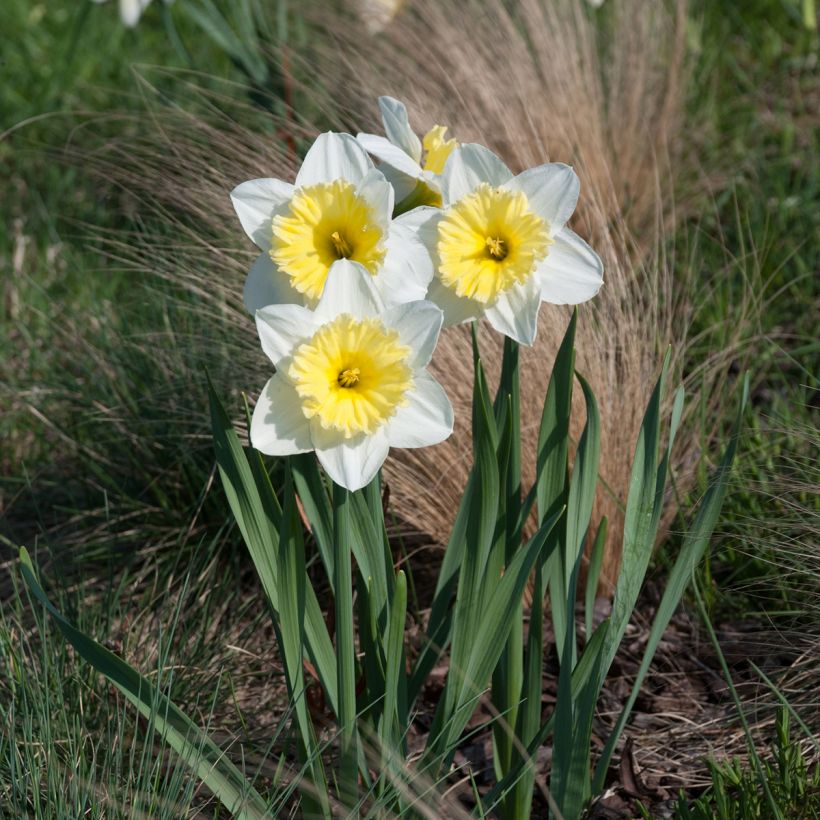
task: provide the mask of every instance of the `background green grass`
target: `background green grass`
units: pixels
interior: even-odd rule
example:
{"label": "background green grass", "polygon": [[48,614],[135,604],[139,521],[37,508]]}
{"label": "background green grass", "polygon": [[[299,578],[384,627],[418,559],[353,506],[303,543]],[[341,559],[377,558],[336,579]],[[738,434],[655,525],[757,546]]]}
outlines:
{"label": "background green grass", "polygon": [[[134,64],[188,67],[223,80],[247,80],[248,65],[229,57],[178,10],[155,2],[134,32],[121,27],[114,4],[5,0],[0,15],[3,81],[0,86],[0,263],[3,290],[0,318],[0,534],[4,571],[0,579],[0,816],[179,816],[209,798],[151,741],[148,728],[42,622],[37,629],[29,600],[19,587],[13,548],[25,542],[45,570],[55,602],[79,626],[156,676],[180,705],[227,739],[235,731],[250,739],[247,752],[265,759],[281,713],[281,688],[270,687],[270,702],[247,702],[248,683],[277,667],[252,573],[229,523],[214,472],[210,442],[199,434],[205,412],[201,365],[229,369],[219,351],[231,349],[225,328],[199,320],[178,291],[131,272],[94,239],[108,229],[140,231],[141,212],[129,195],[66,161],[66,155],[104,137],[105,124],[96,119],[92,142],[75,112],[141,111]],[[818,136],[817,35],[805,26],[804,4],[787,0],[693,2],[688,40],[695,73],[692,104],[711,126],[695,139],[704,167],[720,168],[720,182],[671,241],[687,265],[697,265],[710,294],[693,325],[705,358],[742,318],[745,299],[760,300],[759,321],[744,329],[756,361],[754,408],[717,544],[700,575],[712,619],[763,617],[816,642],[820,566],[815,555],[818,527],[817,404]],[[216,353],[194,356],[188,342],[169,353],[152,348],[153,335],[172,327],[180,342],[203,338]],[[185,95],[179,74],[158,73],[157,90],[178,102]],[[275,779],[275,759],[263,766],[263,776]],[[703,414],[704,439],[717,422]]]}

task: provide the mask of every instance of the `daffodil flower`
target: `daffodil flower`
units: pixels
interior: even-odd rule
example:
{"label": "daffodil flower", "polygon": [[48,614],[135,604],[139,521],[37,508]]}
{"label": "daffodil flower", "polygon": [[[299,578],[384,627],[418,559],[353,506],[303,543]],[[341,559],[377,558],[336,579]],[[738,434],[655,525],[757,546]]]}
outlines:
{"label": "daffodil flower", "polygon": [[444,169],[447,158],[458,145],[457,141],[446,137],[447,127],[435,124],[420,140],[410,126],[406,106],[392,97],[381,96],[379,102],[386,137],[360,132],[356,138],[363,147],[380,162],[379,166],[393,185],[399,202],[413,195],[414,205],[428,205],[437,206],[441,204],[440,187],[440,176]]}
{"label": "daffodil flower", "polygon": [[443,209],[419,208],[410,214],[431,255],[436,272],[427,296],[442,308],[445,325],[486,317],[496,330],[523,344],[532,345],[536,335],[538,310],[542,301],[557,304],[579,304],[592,298],[603,284],[603,266],[597,254],[565,224],[575,209],[580,187],[577,175],[566,164],[552,163],[531,168],[516,176],[486,147],[470,143],[457,148],[448,159],[442,178]]}
{"label": "daffodil flower", "polygon": [[392,187],[351,134],[327,133],[319,136],[309,150],[293,184],[277,179],[256,179],[241,184],[231,192],[231,199],[245,232],[262,251],[252,267],[245,283],[244,302],[250,313],[271,304],[296,304],[315,308],[334,269],[343,260],[355,261],[368,272],[385,305],[423,299],[433,274],[431,259],[412,222],[404,216],[392,221],[394,194]]}
{"label": "daffodil flower", "polygon": [[256,323],[263,349],[277,370],[265,386],[253,412],[250,433],[251,444],[265,454],[284,456],[313,451],[334,483],[353,491],[369,484],[385,460],[390,447],[415,448],[440,443],[452,433],[453,410],[444,390],[425,370],[436,345],[442,323],[442,312],[429,301],[416,301],[385,308],[372,276],[363,265],[346,260],[338,263],[314,311],[296,304],[271,305],[256,312]]}

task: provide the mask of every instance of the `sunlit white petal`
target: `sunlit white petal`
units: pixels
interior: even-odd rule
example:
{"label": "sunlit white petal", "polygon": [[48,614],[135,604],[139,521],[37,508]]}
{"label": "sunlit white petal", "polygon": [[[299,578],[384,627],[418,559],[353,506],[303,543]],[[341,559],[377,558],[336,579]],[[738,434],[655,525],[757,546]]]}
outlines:
{"label": "sunlit white petal", "polygon": [[258,256],[249,273],[244,286],[244,303],[247,310],[252,314],[264,307],[275,304],[303,304],[304,296],[291,286],[289,277],[278,269],[266,251]]}
{"label": "sunlit white petal", "polygon": [[538,313],[541,301],[540,288],[536,276],[530,276],[527,280],[510,288],[499,296],[494,304],[486,308],[485,315],[492,326],[499,332],[524,345],[532,345],[536,335]]}
{"label": "sunlit white petal", "polygon": [[393,221],[386,244],[386,255],[381,269],[377,277],[377,286],[382,294],[385,304],[397,304],[424,299],[433,276],[433,263],[427,247],[423,243],[417,227],[417,220],[410,217],[411,212]]}
{"label": "sunlit white petal", "polygon": [[378,170],[372,167],[360,182],[357,188],[357,194],[363,198],[369,205],[372,216],[384,233],[389,231],[394,204],[394,190],[383,174]]}
{"label": "sunlit white petal", "polygon": [[386,459],[389,451],[389,445],[386,429],[382,428],[372,435],[361,435],[346,440],[337,433],[325,430],[315,419],[311,424],[311,438],[321,465],[335,483],[352,491],[360,489],[371,482]]}
{"label": "sunlit white petal", "polygon": [[536,275],[540,284],[542,300],[555,304],[580,304],[595,296],[603,283],[603,265],[600,258],[586,242],[568,228],[564,228],[557,234],[546,258],[538,267]]}
{"label": "sunlit white petal", "polygon": [[251,422],[250,439],[252,446],[267,455],[284,456],[307,452],[313,449],[309,423],[302,410],[301,402],[294,388],[279,375],[275,374],[266,384],[254,409]]}
{"label": "sunlit white petal", "polygon": [[550,163],[526,170],[509,181],[504,187],[521,191],[526,195],[530,209],[548,223],[550,236],[557,234],[564,226],[574,212],[580,192],[580,181],[572,168],[562,163]]}
{"label": "sunlit white petal", "polygon": [[401,343],[410,347],[413,353],[408,363],[413,369],[425,367],[430,361],[438,339],[443,320],[442,311],[430,301],[420,301],[399,305],[385,311],[380,315],[385,325],[398,331]]}
{"label": "sunlit white petal", "polygon": [[291,304],[275,304],[256,311],[256,325],[263,350],[278,369],[282,360],[288,357],[297,345],[312,335],[320,327],[314,313],[301,305]]}
{"label": "sunlit white petal", "polygon": [[315,319],[321,323],[325,323],[344,313],[357,318],[372,316],[383,310],[384,306],[373,276],[361,265],[346,259],[342,259],[335,262],[330,268],[324,290],[314,313]]}
{"label": "sunlit white petal", "polygon": [[421,179],[423,171],[419,164],[415,161],[402,149],[384,137],[366,133],[360,133],[355,137],[365,150],[379,161],[391,167],[397,171],[409,177]]}
{"label": "sunlit white petal", "polygon": [[359,183],[373,166],[368,154],[350,134],[328,132],[319,135],[307,153],[296,178],[296,187],[303,187],[320,183],[327,183],[339,179],[344,179],[355,185]]}
{"label": "sunlit white petal", "polygon": [[482,181],[494,187],[500,187],[513,178],[512,171],[491,151],[480,144],[468,143],[460,146],[453,151],[448,158],[442,175],[441,184],[443,203],[446,207],[472,192]]}
{"label": "sunlit white petal", "polygon": [[387,437],[391,447],[414,448],[427,446],[443,442],[452,433],[454,420],[452,406],[443,389],[434,378],[424,371],[420,371],[414,374],[415,389],[407,396],[408,404],[399,408],[387,427]]}
{"label": "sunlit white petal", "polygon": [[387,96],[380,96],[379,102],[385,133],[388,140],[397,146],[418,164],[422,156],[422,145],[419,138],[410,126],[407,111],[405,105],[397,99]]}
{"label": "sunlit white petal", "polygon": [[244,230],[257,246],[265,250],[270,249],[272,238],[272,220],[275,215],[286,210],[294,190],[294,186],[281,180],[270,178],[262,178],[245,182],[236,187],[230,194],[232,202]]}
{"label": "sunlit white petal", "polygon": [[430,283],[427,298],[432,301],[442,310],[444,318],[444,326],[450,326],[479,318],[484,313],[484,306],[474,300],[457,296],[451,289],[441,284],[435,277]]}

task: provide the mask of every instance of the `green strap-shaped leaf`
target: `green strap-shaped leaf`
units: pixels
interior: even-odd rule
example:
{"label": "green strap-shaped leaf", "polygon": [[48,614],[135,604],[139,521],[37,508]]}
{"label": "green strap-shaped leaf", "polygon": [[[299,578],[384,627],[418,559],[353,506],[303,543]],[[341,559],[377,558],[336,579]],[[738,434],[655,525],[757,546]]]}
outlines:
{"label": "green strap-shaped leaf", "polygon": [[[527,769],[531,769],[539,748],[544,744],[555,728],[555,714],[554,712],[527,746],[527,753],[488,793],[481,801],[486,812],[490,812],[520,780]],[[610,621],[606,620],[596,630],[580,657],[572,675],[572,697],[577,698],[596,670],[601,651],[605,644]]]}
{"label": "green strap-shaped leaf", "polygon": [[588,643],[593,631],[594,606],[597,595],[597,590],[603,558],[608,526],[608,518],[604,515],[600,521],[590,555],[585,588],[584,616],[585,622],[585,639]]}
{"label": "green strap-shaped leaf", "polygon": [[475,624],[465,662],[459,668],[451,664],[446,687],[454,690],[450,698],[442,698],[436,711],[428,749],[428,760],[432,759],[434,768],[451,757],[455,750],[455,744],[474,710],[477,696],[486,685],[503,650],[513,614],[519,604],[532,567],[547,543],[550,532],[563,513],[561,509],[542,524],[535,536],[519,552],[509,565],[501,579],[491,581],[493,591]]}
{"label": "green strap-shaped leaf", "polygon": [[[227,499],[251,557],[274,615],[279,611],[279,600],[276,558],[281,520],[281,512],[266,471],[260,464],[253,470],[225,411],[209,380],[209,392],[213,437],[218,467]],[[337,707],[336,662],[332,644],[313,588],[305,577],[305,640],[307,651],[316,669],[331,709],[336,712]],[[249,457],[259,460],[260,456],[253,450]]]}
{"label": "green strap-shaped leaf", "polygon": [[321,758],[307,704],[303,658],[306,579],[302,530],[297,513],[292,479],[289,469],[286,473],[284,493],[284,506],[278,546],[278,577],[282,583],[279,594],[280,614],[276,630],[284,663],[290,704],[295,714],[299,737],[298,744],[300,761],[307,767],[310,779],[309,787],[304,790],[305,813],[311,816],[330,817],[330,808],[327,796],[327,788]]}
{"label": "green strap-shaped leaf", "polygon": [[323,562],[328,580],[333,592],[334,564],[332,524],[332,508],[327,490],[322,478],[315,455],[311,452],[291,457],[290,462],[295,486]]}
{"label": "green strap-shaped leaf", "polygon": [[407,581],[403,571],[399,571],[391,604],[388,629],[385,638],[385,654],[387,665],[385,680],[385,690],[384,707],[379,729],[379,733],[382,749],[382,764],[400,752],[399,745],[405,733],[407,717],[402,708],[402,691],[404,687],[404,633],[407,599]]}
{"label": "green strap-shaped leaf", "polygon": [[[663,500],[663,487],[658,488],[659,478],[665,483],[665,470],[662,465],[659,473],[661,406],[664,385],[671,353],[667,351],[659,378],[652,393],[639,433],[632,466],[625,516],[621,566],[614,595],[606,659],[601,674],[606,675],[634,610],[656,539]],[[676,398],[675,408],[682,406],[682,397],[679,403]],[[673,419],[671,434],[677,429]]]}
{"label": "green strap-shaped leaf", "polygon": [[685,535],[680,553],[671,572],[648,639],[646,649],[629,698],[606,744],[598,763],[593,784],[593,791],[597,793],[602,789],[609,764],[617,742],[629,717],[658,645],[708,544],[717,522],[728,488],[728,479],[738,443],[742,421],[748,399],[749,380],[748,375],[744,379],[741,398],[731,439],[715,472],[692,527]]}
{"label": "green strap-shaped leaf", "polygon": [[175,705],[132,667],[71,624],[51,603],[40,585],[28,552],[21,547],[20,554],[22,576],[33,595],[48,611],[66,640],[71,644],[81,657],[114,684],[142,715],[152,721],[158,733],[235,817],[250,820],[270,818],[267,803],[238,768],[227,758],[224,752]]}

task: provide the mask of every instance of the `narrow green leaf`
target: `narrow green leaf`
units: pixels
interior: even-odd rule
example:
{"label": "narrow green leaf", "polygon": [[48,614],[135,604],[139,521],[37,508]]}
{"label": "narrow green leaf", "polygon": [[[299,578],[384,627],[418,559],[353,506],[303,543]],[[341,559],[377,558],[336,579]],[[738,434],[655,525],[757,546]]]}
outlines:
{"label": "narrow green leaf", "polygon": [[[525,769],[531,770],[539,748],[544,744],[555,728],[555,712],[542,726],[527,747],[527,753],[488,793],[483,800],[484,809],[489,812],[513,789],[525,773]],[[606,641],[609,624],[608,620],[602,623],[595,632],[580,657],[572,675],[572,696],[576,699],[595,671],[597,660]]]}
{"label": "narrow green leaf", "polygon": [[386,675],[384,709],[379,733],[383,751],[382,760],[384,765],[388,753],[392,756],[400,752],[399,739],[404,737],[406,728],[407,716],[401,713],[400,708],[404,669],[404,634],[407,599],[407,582],[404,572],[398,571],[395,589],[391,603],[388,629],[385,640],[385,655],[387,664]]}
{"label": "narrow green leaf", "polygon": [[336,657],[339,700],[338,718],[339,728],[339,796],[343,806],[351,811],[358,803],[358,754],[356,736],[356,676],[353,616],[351,551],[351,500],[349,491],[334,484],[333,493],[335,560],[336,577],[335,584]]}
{"label": "narrow green leaf", "polygon": [[[574,460],[568,496],[566,519],[566,539],[560,556],[564,578],[562,589],[564,597],[553,604],[553,612],[561,601],[573,600],[573,609],[565,609],[564,629],[570,636],[569,647],[570,655],[561,659],[574,666],[577,651],[575,630],[574,607],[577,580],[586,532],[588,528],[595,497],[600,449],[600,422],[597,402],[590,387],[580,374],[576,374],[584,394],[587,418]],[[556,645],[564,646],[563,635],[556,629]]]}
{"label": "narrow green leaf", "polygon": [[329,581],[333,590],[334,569],[332,515],[332,508],[329,496],[314,453],[306,453],[290,457],[290,461],[294,482],[307,519],[310,524],[313,535]]}
{"label": "narrow green leaf", "polygon": [[569,426],[571,410],[574,367],[574,341],[577,322],[577,309],[575,309],[557,354],[545,399],[540,424],[536,460],[536,479],[538,516],[540,522],[566,504],[567,462],[569,443]]}
{"label": "narrow green leaf", "polygon": [[595,602],[606,541],[608,522],[607,516],[603,516],[599,524],[594,543],[590,555],[586,582],[584,612],[586,641],[591,637]]}
{"label": "narrow green leaf", "polygon": [[658,487],[659,474],[658,465],[660,442],[661,404],[665,380],[670,360],[670,351],[667,351],[659,378],[652,393],[639,433],[632,468],[625,515],[622,560],[613,601],[607,656],[601,673],[605,675],[616,653],[637,601],[656,538],[663,501],[663,487]]}
{"label": "narrow green leaf", "polygon": [[749,374],[744,379],[739,408],[731,438],[718,467],[714,473],[693,525],[684,538],[680,553],[671,572],[653,623],[641,663],[629,698],[606,744],[596,768],[593,789],[596,793],[602,789],[609,764],[616,745],[627,722],[658,645],[708,544],[717,522],[728,488],[728,479],[739,439],[742,421],[748,399]]}
{"label": "narrow green leaf", "polygon": [[[260,459],[259,453],[252,450],[248,460],[231,423],[209,380],[208,384],[214,446],[219,470],[226,497],[252,559],[275,618],[279,609],[279,599],[276,563],[281,512],[267,474],[263,467],[252,470],[253,459]],[[337,708],[337,694],[334,650],[313,587],[306,582],[305,593],[305,636],[308,653],[318,674],[330,707],[335,712]]]}
{"label": "narrow green leaf", "polygon": [[327,788],[321,759],[307,705],[303,660],[305,599],[306,577],[301,525],[298,517],[291,473],[288,468],[284,491],[284,504],[278,549],[278,576],[280,580],[280,616],[277,630],[283,657],[290,704],[295,714],[298,727],[300,759],[308,768],[311,786],[304,790],[303,799],[307,804],[306,813],[330,817],[330,808],[327,797]]}
{"label": "narrow green leaf", "polygon": [[[493,591],[475,624],[465,662],[457,667],[452,661],[445,689],[445,696],[440,700],[433,726],[446,729],[438,735],[431,729],[430,749],[436,754],[451,755],[454,751],[454,745],[470,717],[474,708],[476,695],[484,688],[503,650],[513,614],[519,604],[532,567],[547,543],[550,532],[563,513],[561,509],[542,524],[535,536],[516,555],[501,578],[492,582]],[[446,690],[451,688],[454,692],[448,699]]]}
{"label": "narrow green leaf", "polygon": [[145,718],[149,719],[159,734],[235,817],[252,820],[270,817],[266,801],[250,784],[249,780],[232,764],[223,751],[163,694],[133,668],[68,622],[51,603],[40,585],[27,550],[20,548],[21,572],[28,587],[34,596],[48,611],[66,640],[71,644],[81,657],[114,684]]}
{"label": "narrow green leaf", "polygon": [[[488,391],[481,362],[477,359],[475,373],[474,406],[474,468],[476,479],[472,484],[473,495],[470,512],[466,524],[466,548],[459,576],[456,601],[454,606],[450,664],[451,669],[466,669],[483,612],[483,590],[494,585],[496,576],[487,578],[487,563],[496,533],[500,488],[496,455],[498,443]],[[456,697],[456,688],[446,686],[443,700]],[[452,703],[448,703],[446,711],[452,710]]]}

